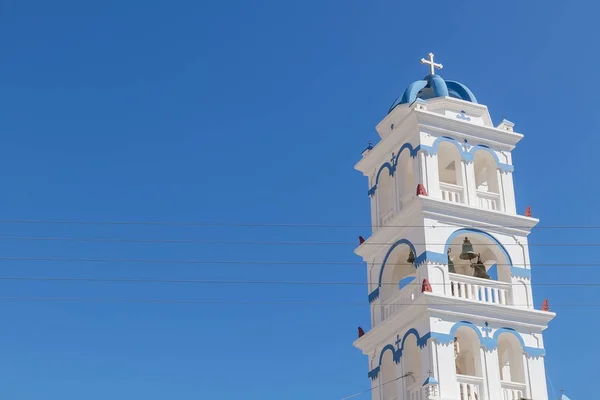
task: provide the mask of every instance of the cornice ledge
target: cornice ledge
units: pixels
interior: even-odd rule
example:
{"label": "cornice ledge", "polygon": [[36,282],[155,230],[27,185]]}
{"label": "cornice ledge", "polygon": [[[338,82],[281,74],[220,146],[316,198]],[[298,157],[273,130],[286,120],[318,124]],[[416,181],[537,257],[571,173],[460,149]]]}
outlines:
{"label": "cornice ledge", "polygon": [[462,121],[453,119],[445,115],[426,110],[414,110],[418,124],[427,126],[434,129],[460,137],[473,136],[480,140],[488,140],[497,144],[507,146],[512,150],[516,145],[525,135],[515,132],[511,132],[490,126],[472,124]]}
{"label": "cornice ledge", "polygon": [[[366,356],[376,348],[391,335],[393,335],[400,331],[404,328],[408,321],[414,321],[419,315],[423,314],[423,310],[427,308],[427,305],[423,304],[414,304],[403,307],[401,312],[397,312],[387,318],[382,322],[375,326],[365,333],[365,335],[353,342],[354,347],[359,348]],[[375,303],[371,305],[379,305]]]}
{"label": "cornice ledge", "polygon": [[414,213],[420,211],[419,203],[415,197],[408,204],[408,206],[395,216],[390,222],[388,226],[379,227],[365,242],[357,247],[354,251],[358,256],[362,257],[364,262],[370,262],[372,257],[382,248],[389,248],[394,241],[402,238],[405,230],[410,228],[400,228],[398,227],[409,225],[408,222]]}
{"label": "cornice ledge", "polygon": [[486,226],[497,231],[513,234],[527,236],[539,221],[538,219],[519,215],[507,214],[503,212],[483,209],[463,204],[447,202],[443,200],[424,196],[419,196],[423,213],[427,217],[432,217],[442,222],[465,223],[471,224],[474,222],[480,227]]}
{"label": "cornice ledge", "polygon": [[[379,166],[386,157],[391,155],[391,153],[398,150],[405,143],[410,142],[410,139],[415,132],[410,131],[417,126],[417,122],[413,112],[409,112],[401,121],[400,126],[396,126],[393,133],[388,135],[375,144],[372,150],[355,164],[354,168],[359,171],[361,171],[365,176],[369,176],[371,170]],[[414,146],[418,145],[418,139],[416,136]],[[411,122],[413,126],[407,127]],[[396,132],[402,130],[401,134]]]}
{"label": "cornice ledge", "polygon": [[[462,317],[469,315],[479,319],[483,318],[510,321],[511,324],[533,326],[540,330],[544,330],[556,315],[555,313],[542,311],[530,308],[509,306],[486,303],[482,303],[477,301],[457,298],[434,293],[423,293],[424,302],[428,304],[428,308],[431,312],[440,313],[448,315],[458,315]],[[460,311],[449,309],[447,307],[455,307],[460,304]]]}

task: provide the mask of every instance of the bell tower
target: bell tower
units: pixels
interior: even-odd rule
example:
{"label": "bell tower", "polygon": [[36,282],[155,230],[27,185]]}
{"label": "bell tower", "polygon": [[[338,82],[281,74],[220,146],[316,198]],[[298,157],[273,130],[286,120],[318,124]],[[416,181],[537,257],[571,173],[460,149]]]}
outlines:
{"label": "bell tower", "polygon": [[430,67],[429,75],[409,85],[376,128],[381,140],[365,150],[355,167],[368,178],[372,223],[372,235],[355,250],[367,264],[371,327],[353,344],[367,355],[373,400],[513,400],[524,399],[547,400],[543,332],[554,316],[545,302],[543,310],[535,309],[531,288],[531,274],[527,237],[538,221],[528,212],[521,216],[516,213],[511,152],[523,136],[513,130],[514,124],[506,120],[494,126],[486,106],[478,103],[473,93],[463,83],[444,79],[435,72],[443,67],[430,55],[420,61]]}

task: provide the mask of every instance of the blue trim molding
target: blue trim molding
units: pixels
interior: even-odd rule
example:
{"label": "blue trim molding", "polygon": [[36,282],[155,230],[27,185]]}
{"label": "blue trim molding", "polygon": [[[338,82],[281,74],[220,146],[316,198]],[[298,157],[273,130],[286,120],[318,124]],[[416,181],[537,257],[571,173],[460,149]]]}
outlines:
{"label": "blue trim molding", "polygon": [[448,238],[446,242],[444,250],[444,254],[447,254],[448,248],[450,247],[451,243],[457,236],[470,234],[473,235],[478,235],[486,237],[496,244],[506,258],[509,264],[512,268],[513,263],[511,258],[505,247],[501,243],[501,242],[492,235],[482,230],[473,228],[462,228],[453,232]]}
{"label": "blue trim molding", "polygon": [[427,341],[431,338],[431,334],[429,332],[422,337],[414,327],[406,331],[401,339],[399,334],[394,344],[387,344],[382,349],[379,357],[378,366],[370,371],[369,370],[368,377],[373,380],[376,379],[379,374],[385,352],[390,351],[392,352],[393,361],[397,364],[400,362],[406,343],[407,338],[411,335],[415,336],[417,342],[417,346],[421,349],[427,345]]}
{"label": "blue trim molding", "polygon": [[420,146],[414,147],[409,143],[404,143],[399,149],[397,154],[393,154],[390,162],[387,162],[381,165],[376,175],[375,181],[373,185],[369,190],[368,195],[372,196],[375,194],[378,182],[383,169],[388,169],[389,175],[393,177],[397,168],[399,158],[402,153],[405,149],[409,151],[409,155],[413,158],[417,156]]}
{"label": "blue trim molding", "polygon": [[[499,336],[505,333],[513,334],[519,341],[525,353],[530,357],[536,358],[545,355],[545,350],[541,348],[530,347],[525,345],[523,338],[516,330],[506,327],[498,328],[490,338],[491,329],[488,323],[481,329],[471,322],[467,321],[459,321],[453,325],[449,333],[430,332],[422,336],[418,332],[414,327],[405,332],[401,339],[399,334],[394,344],[388,344],[383,347],[379,357],[378,366],[368,372],[368,377],[373,380],[377,378],[381,368],[384,354],[388,351],[392,352],[393,361],[397,364],[400,362],[408,336],[413,335],[417,340],[417,346],[422,350],[427,344],[429,339],[433,339],[442,344],[449,344],[453,342],[457,330],[462,327],[466,327],[472,329],[477,335],[482,346],[487,350],[493,350],[497,348]],[[431,377],[422,385],[431,384],[437,384],[436,379]],[[485,331],[485,336],[481,333]]]}
{"label": "blue trim molding", "polygon": [[531,270],[526,268],[518,267],[511,266],[511,273],[513,277],[531,279]]}
{"label": "blue trim molding", "polygon": [[439,143],[444,142],[452,143],[457,147],[462,159],[468,162],[473,162],[475,152],[482,150],[487,152],[492,155],[497,164],[497,168],[504,172],[514,172],[514,166],[500,162],[497,154],[490,147],[483,145],[477,145],[470,148],[470,150],[465,150],[460,142],[455,139],[448,137],[438,137],[431,146],[427,145],[418,145],[414,147],[409,143],[403,144],[396,155],[393,155],[392,160],[381,165],[376,175],[375,181],[369,190],[367,195],[372,196],[375,194],[380,175],[384,169],[388,169],[390,176],[393,177],[397,168],[399,158],[403,150],[407,149],[409,152],[411,157],[415,158],[420,150],[432,155],[436,155],[438,151]]}
{"label": "blue trim molding", "polygon": [[514,335],[519,341],[525,353],[531,357],[539,357],[545,355],[545,349],[526,346],[522,337],[515,329],[505,327],[497,329],[491,338],[488,333],[490,329],[486,324],[486,328],[481,328],[486,330],[486,336],[484,337],[480,329],[474,324],[468,321],[460,321],[455,324],[450,331],[450,333],[444,333],[432,332],[431,337],[442,344],[449,344],[453,342],[457,330],[461,327],[467,327],[473,330],[478,336],[481,344],[485,349],[490,351],[496,349],[498,346],[498,338],[503,333],[509,333]]}
{"label": "blue trim molding", "polygon": [[[382,287],[382,278],[384,269],[391,254],[397,246],[404,244],[408,246],[413,252],[416,255],[416,251],[415,247],[409,240],[405,239],[401,239],[397,241],[396,241],[388,250],[385,256],[382,264],[380,270],[378,283],[378,287]],[[415,260],[415,265],[417,264]]]}
{"label": "blue trim molding", "polygon": [[[497,245],[505,257],[513,273],[526,274],[521,270],[529,271],[530,277],[530,270],[523,268],[513,267],[512,259],[504,246],[500,242],[500,241],[490,234],[482,230],[473,228],[462,228],[453,232],[446,241],[444,252],[440,253],[429,251],[425,251],[415,258],[415,268],[427,261],[446,265],[448,248],[453,240],[460,235],[480,235],[490,239],[493,243]],[[378,287],[368,295],[369,303],[373,303],[380,296],[380,289],[382,285],[383,273],[388,261],[389,257],[396,247],[402,244],[409,246],[413,253],[417,254],[415,247],[408,239],[401,239],[394,243],[387,251],[380,269],[378,281]]]}
{"label": "blue trim molding", "polygon": [[380,289],[378,286],[375,290],[370,293],[368,297],[369,303],[373,303],[377,298],[379,298],[380,293]]}

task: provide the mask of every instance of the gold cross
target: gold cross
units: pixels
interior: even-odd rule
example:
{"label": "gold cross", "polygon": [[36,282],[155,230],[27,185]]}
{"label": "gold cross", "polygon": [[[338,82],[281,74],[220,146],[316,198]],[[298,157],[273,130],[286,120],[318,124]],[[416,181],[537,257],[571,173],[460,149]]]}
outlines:
{"label": "gold cross", "polygon": [[433,52],[428,54],[429,59],[422,58],[421,61],[422,64],[428,64],[430,67],[430,75],[434,75],[435,73],[435,68],[442,69],[443,65],[439,63],[435,63],[434,60],[434,56]]}

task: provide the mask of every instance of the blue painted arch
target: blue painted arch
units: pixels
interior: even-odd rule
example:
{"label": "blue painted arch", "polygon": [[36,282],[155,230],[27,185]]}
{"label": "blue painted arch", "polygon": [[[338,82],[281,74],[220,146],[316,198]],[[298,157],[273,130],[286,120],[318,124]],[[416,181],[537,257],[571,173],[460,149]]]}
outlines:
{"label": "blue painted arch", "polygon": [[457,236],[464,235],[468,235],[483,236],[487,238],[497,245],[499,249],[506,258],[509,265],[511,268],[513,265],[512,260],[509,254],[506,249],[499,240],[489,233],[479,229],[473,228],[462,228],[455,231],[448,237],[446,241],[444,250],[444,254],[447,254],[449,248],[452,242]]}
{"label": "blue painted arch", "polygon": [[422,336],[419,333],[416,328],[412,328],[405,332],[402,338],[397,342],[397,346],[394,346],[394,344],[388,344],[383,347],[379,356],[378,366],[374,368],[369,372],[368,376],[372,379],[376,379],[381,369],[384,353],[390,350],[393,354],[393,359],[396,364],[399,363],[403,352],[405,348],[407,338],[412,335],[415,336],[418,348],[422,348],[427,345],[427,341],[431,338],[431,333],[428,333]]}
{"label": "blue painted arch", "polygon": [[402,245],[407,245],[413,252],[416,256],[416,250],[414,245],[407,239],[401,239],[397,241],[388,249],[388,250],[384,258],[384,259],[380,268],[378,282],[378,287],[382,287],[382,280],[384,269],[390,256],[397,246]]}
{"label": "blue painted arch", "polygon": [[396,352],[394,346],[391,344],[386,344],[388,345],[384,346],[380,354],[378,365],[379,366],[381,366],[382,365],[383,357],[386,351],[391,351],[393,360],[395,361],[396,357]]}
{"label": "blue painted arch", "polygon": [[383,170],[387,168],[391,176],[393,176],[397,168],[399,157],[405,149],[409,151],[411,157],[416,157],[419,151],[424,151],[432,155],[437,154],[440,142],[446,142],[451,143],[456,146],[462,159],[468,162],[473,162],[475,152],[482,150],[491,154],[495,161],[498,169],[504,172],[514,172],[514,166],[501,162],[496,152],[487,146],[481,145],[472,146],[469,150],[465,150],[460,142],[452,138],[443,136],[438,138],[430,145],[419,145],[414,147],[409,143],[403,144],[397,153],[390,162],[386,162],[381,165],[376,175],[375,180],[368,192],[369,196],[371,196],[375,194],[380,175]]}
{"label": "blue painted arch", "polygon": [[370,196],[374,194],[381,174],[383,170],[387,168],[389,172],[390,176],[394,176],[401,154],[405,150],[409,151],[410,156],[414,158],[417,154],[420,147],[415,148],[409,143],[404,143],[400,148],[397,154],[393,158],[391,162],[386,162],[382,165],[380,167],[376,175],[375,180],[369,192]]}

